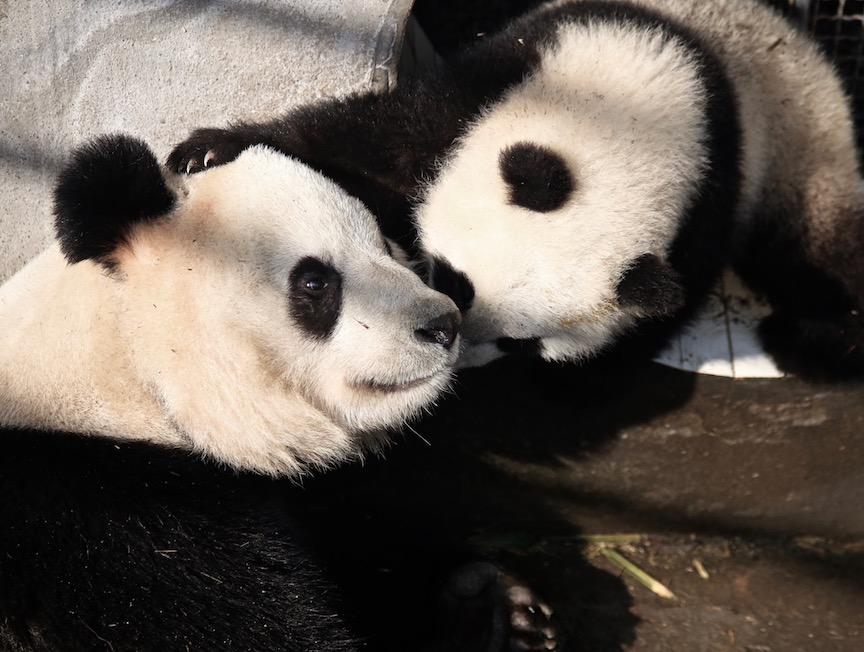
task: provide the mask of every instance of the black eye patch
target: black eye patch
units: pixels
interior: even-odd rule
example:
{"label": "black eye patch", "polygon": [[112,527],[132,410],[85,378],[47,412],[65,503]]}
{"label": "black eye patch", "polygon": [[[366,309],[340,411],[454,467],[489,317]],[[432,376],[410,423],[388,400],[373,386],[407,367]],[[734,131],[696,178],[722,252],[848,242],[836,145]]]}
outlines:
{"label": "black eye patch", "polygon": [[527,142],[520,142],[509,146],[501,151],[498,162],[501,176],[509,188],[509,203],[537,212],[547,212],[560,208],[575,190],[576,184],[572,174],[563,158],[550,148]]}
{"label": "black eye patch", "polygon": [[436,290],[450,297],[462,313],[467,312],[473,304],[475,293],[474,286],[465,274],[454,269],[446,259],[436,257],[431,262],[430,284]]}
{"label": "black eye patch", "polygon": [[291,271],[289,282],[289,306],[291,314],[301,328],[311,336],[318,339],[325,339],[331,335],[339,318],[342,302],[342,279],[338,271],[331,266],[314,257],[306,257],[299,261]]}

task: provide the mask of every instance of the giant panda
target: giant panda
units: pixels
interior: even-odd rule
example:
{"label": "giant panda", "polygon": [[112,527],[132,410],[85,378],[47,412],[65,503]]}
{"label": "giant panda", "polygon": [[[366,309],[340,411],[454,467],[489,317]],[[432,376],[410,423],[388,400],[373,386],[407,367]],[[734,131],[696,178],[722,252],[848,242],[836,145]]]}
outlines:
{"label": "giant panda", "polygon": [[298,161],[263,147],[250,148],[230,164],[190,178],[166,173],[145,143],[127,136],[105,136],[77,150],[59,176],[55,194],[57,242],[0,288],[0,647],[5,650],[367,650],[349,621],[271,477],[299,479],[310,471],[330,467],[382,445],[384,432],[429,407],[447,386],[458,349],[460,317],[451,299],[429,288],[394,255],[369,211],[330,181]]}
{"label": "giant panda", "polygon": [[541,6],[453,58],[442,68],[403,83],[393,93],[356,95],[303,107],[272,121],[196,131],[169,156],[170,166],[191,172],[229,160],[250,144],[263,142],[297,156],[336,179],[382,215],[385,229],[405,223],[387,213],[405,197],[413,202],[411,225],[433,286],[451,295],[463,313],[461,366],[480,365],[506,352],[527,351],[549,360],[583,360],[618,345],[630,351],[654,350],[695,311],[723,265],[732,264],[747,283],[770,300],[774,312],[760,327],[766,346],[784,369],[815,377],[846,377],[864,372],[860,307],[864,306],[864,197],[849,106],[836,73],[811,42],[769,8],[754,0],[633,0],[629,1],[557,0]]}

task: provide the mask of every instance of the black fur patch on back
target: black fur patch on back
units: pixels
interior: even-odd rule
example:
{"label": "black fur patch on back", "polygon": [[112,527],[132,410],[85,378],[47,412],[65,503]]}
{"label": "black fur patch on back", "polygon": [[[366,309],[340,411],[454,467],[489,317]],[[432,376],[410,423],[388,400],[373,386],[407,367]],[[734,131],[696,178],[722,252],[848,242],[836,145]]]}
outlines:
{"label": "black fur patch on back", "polygon": [[127,240],[132,226],[137,223],[157,219],[171,211],[176,201],[175,195],[167,186],[158,161],[145,142],[125,135],[111,135],[98,138],[76,149],[60,174],[54,192],[55,229],[63,253],[72,264],[90,258],[110,266],[112,253]]}
{"label": "black fur patch on back", "polygon": [[673,314],[683,307],[686,298],[679,274],[671,267],[665,264],[654,254],[644,254],[636,259],[626,271],[616,287],[620,306],[636,307],[644,317],[660,317]]}
{"label": "black fur patch on back", "polygon": [[302,329],[312,337],[318,339],[326,339],[332,334],[341,312],[342,300],[342,281],[340,273],[331,266],[314,257],[305,257],[296,264],[290,275],[289,298],[290,312]]}
{"label": "black fur patch on back", "polygon": [[514,143],[503,150],[499,156],[499,167],[503,180],[509,185],[509,203],[537,212],[548,212],[560,208],[571,195],[575,188],[575,181],[564,159],[556,152],[547,147],[527,142]]}
{"label": "black fur patch on back", "polygon": [[435,257],[431,264],[430,282],[433,288],[451,298],[459,310],[463,313],[470,309],[473,303],[475,294],[474,286],[465,274],[453,268],[447,260]]}

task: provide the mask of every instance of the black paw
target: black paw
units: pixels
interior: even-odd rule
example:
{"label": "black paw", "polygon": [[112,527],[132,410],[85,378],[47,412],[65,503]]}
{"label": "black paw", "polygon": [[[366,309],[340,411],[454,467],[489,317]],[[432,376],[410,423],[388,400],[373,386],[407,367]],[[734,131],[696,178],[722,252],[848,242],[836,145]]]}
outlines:
{"label": "black paw", "polygon": [[193,174],[209,168],[228,163],[234,160],[241,152],[252,144],[229,130],[212,128],[196,129],[188,139],[177,145],[170,154],[167,160],[168,168],[180,174]]}
{"label": "black paw", "polygon": [[444,649],[450,652],[523,652],[560,650],[550,608],[526,586],[491,563],[477,562],[460,567],[448,579],[442,591],[442,601],[447,634]]}

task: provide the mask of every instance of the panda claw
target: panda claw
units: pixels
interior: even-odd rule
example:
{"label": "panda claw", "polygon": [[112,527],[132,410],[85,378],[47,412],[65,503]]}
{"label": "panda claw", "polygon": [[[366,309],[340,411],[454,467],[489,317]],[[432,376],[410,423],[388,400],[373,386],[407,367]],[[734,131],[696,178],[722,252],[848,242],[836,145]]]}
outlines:
{"label": "panda claw", "polygon": [[[452,618],[453,632],[460,631],[460,638],[473,640],[476,644],[478,631],[485,629],[489,638],[482,649],[506,652],[547,652],[559,650],[560,646],[552,609],[529,588],[508,573],[489,563],[477,562],[462,567],[452,574],[445,593],[447,609]],[[498,614],[489,622],[485,622],[483,617],[477,618],[476,614],[485,614],[488,610]],[[464,651],[470,648],[457,644],[452,650]],[[486,609],[477,609],[477,604],[485,604]]]}
{"label": "panda claw", "polygon": [[210,148],[207,152],[204,157],[203,163],[203,167],[206,169],[210,166],[210,162],[215,158],[216,154],[214,150]]}

